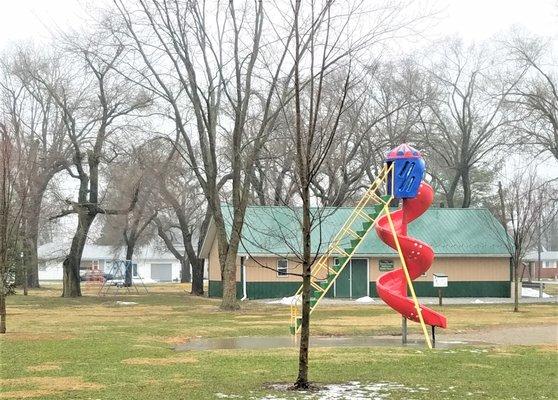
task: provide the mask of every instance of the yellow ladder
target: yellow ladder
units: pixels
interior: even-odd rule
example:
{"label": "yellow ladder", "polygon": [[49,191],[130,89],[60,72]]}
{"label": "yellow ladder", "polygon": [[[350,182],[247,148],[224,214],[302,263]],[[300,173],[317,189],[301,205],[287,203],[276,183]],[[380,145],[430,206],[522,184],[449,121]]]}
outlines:
{"label": "yellow ladder", "polygon": [[[314,311],[318,304],[334,284],[339,275],[350,261],[355,252],[381,215],[386,211],[393,196],[385,194],[380,196],[380,192],[387,193],[387,184],[389,175],[393,170],[393,164],[385,164],[377,177],[364,194],[344,224],[330,243],[325,253],[320,256],[312,266],[311,271],[311,285],[313,290],[310,300],[310,314]],[[295,335],[300,330],[302,317],[299,312],[303,288],[301,284],[295,295],[295,300],[291,305],[290,332]],[[333,257],[337,257],[340,262],[336,265],[331,264]],[[356,228],[360,222],[361,229]]]}

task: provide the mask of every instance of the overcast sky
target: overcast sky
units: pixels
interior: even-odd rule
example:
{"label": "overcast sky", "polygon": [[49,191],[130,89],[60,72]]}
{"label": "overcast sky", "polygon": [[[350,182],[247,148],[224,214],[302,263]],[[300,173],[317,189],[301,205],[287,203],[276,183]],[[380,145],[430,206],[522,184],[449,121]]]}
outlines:
{"label": "overcast sky", "polygon": [[[431,38],[447,35],[458,34],[468,41],[486,40],[499,32],[505,31],[514,25],[521,25],[536,34],[556,37],[558,30],[558,0],[432,0],[427,3],[440,11],[438,22],[428,33]],[[78,28],[83,25],[87,8],[112,2],[109,0],[0,0],[1,9],[0,16],[0,47],[13,40],[48,40],[49,32],[69,27]],[[414,3],[423,7],[425,0]]]}
{"label": "overcast sky", "polygon": [[[426,8],[438,10],[435,21],[415,46],[428,45],[430,41],[450,35],[458,35],[468,42],[483,41],[491,38],[500,33],[505,33],[515,26],[521,27],[532,33],[554,39],[554,51],[558,53],[558,0],[420,0],[412,3],[420,13]],[[113,0],[0,0],[0,50],[14,41],[49,42],[51,34],[60,30],[79,29],[86,24],[88,11],[95,7],[100,7],[105,3],[110,4]],[[543,175],[558,176],[558,164],[553,158],[548,158],[540,170]],[[526,161],[520,159],[510,163],[503,172],[506,176],[512,173],[510,171]]]}

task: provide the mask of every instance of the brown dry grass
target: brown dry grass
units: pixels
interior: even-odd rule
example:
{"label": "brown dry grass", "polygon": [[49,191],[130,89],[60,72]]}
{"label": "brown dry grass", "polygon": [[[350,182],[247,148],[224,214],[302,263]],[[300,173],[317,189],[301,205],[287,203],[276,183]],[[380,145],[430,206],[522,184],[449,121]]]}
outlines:
{"label": "brown dry grass", "polygon": [[83,378],[76,376],[68,377],[33,377],[6,379],[2,381],[3,388],[14,388],[0,393],[0,399],[10,399],[14,398],[21,399],[37,397],[42,397],[52,395],[56,395],[64,392],[82,390],[95,390],[102,389],[105,385],[84,381]]}
{"label": "brown dry grass", "polygon": [[555,345],[550,345],[541,345],[537,346],[537,350],[543,352],[558,352],[558,345],[554,344]]}
{"label": "brown dry grass", "polygon": [[32,341],[55,340],[62,340],[71,339],[75,337],[75,335],[55,332],[50,333],[46,332],[42,333],[34,332],[8,332],[1,337],[7,341]]}
{"label": "brown dry grass", "polygon": [[182,354],[177,356],[162,358],[130,358],[122,360],[122,363],[129,365],[162,365],[185,364],[193,364],[198,362],[197,358],[191,356],[187,354]]}
{"label": "brown dry grass", "polygon": [[29,366],[26,368],[28,372],[40,372],[47,371],[60,370],[61,368],[59,364],[49,363],[43,363],[45,364],[40,364],[32,366]]}

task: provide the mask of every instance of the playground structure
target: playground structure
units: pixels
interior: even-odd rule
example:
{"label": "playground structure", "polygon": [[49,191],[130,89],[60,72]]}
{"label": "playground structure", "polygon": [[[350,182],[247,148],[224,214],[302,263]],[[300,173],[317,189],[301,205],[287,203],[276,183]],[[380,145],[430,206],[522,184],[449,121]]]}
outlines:
{"label": "playground structure", "polygon": [[[311,314],[347,265],[366,236],[374,227],[380,239],[398,253],[402,267],[383,274],[377,279],[377,292],[382,300],[406,319],[420,323],[428,347],[433,348],[426,326],[431,325],[433,333],[436,326],[445,328],[447,324],[446,318],[441,314],[419,304],[412,281],[429,269],[434,258],[434,252],[428,244],[407,235],[407,225],[425,212],[433,201],[433,190],[427,183],[422,181],[425,170],[425,164],[419,152],[406,144],[402,144],[388,153],[385,164],[374,181],[366,191],[326,250],[312,266],[310,309]],[[291,333],[296,334],[300,330],[302,318],[300,312],[302,289],[302,284],[295,295],[297,300],[291,306]],[[389,207],[394,199],[401,200],[402,206],[397,210],[392,212]],[[337,265],[332,264],[333,257],[337,257],[339,261]],[[407,295],[407,287],[411,294],[411,299]]]}
{"label": "playground structure", "polygon": [[[113,260],[111,264],[111,268],[108,275],[112,277],[103,281],[98,293],[99,296],[106,296],[111,290],[113,295],[118,295],[121,291],[127,294],[140,294],[140,291],[136,283],[133,278],[133,265],[132,260]],[[143,290],[147,294],[148,292],[147,288],[145,285],[141,276],[137,275],[139,281]]]}

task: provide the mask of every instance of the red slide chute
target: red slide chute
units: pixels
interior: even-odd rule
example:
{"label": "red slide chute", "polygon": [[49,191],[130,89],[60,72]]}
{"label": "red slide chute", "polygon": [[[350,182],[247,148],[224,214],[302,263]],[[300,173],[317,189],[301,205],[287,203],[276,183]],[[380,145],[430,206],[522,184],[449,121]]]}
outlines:
{"label": "red slide chute", "polygon": [[[432,187],[425,182],[421,182],[416,198],[404,198],[402,208],[395,211],[391,215],[401,250],[407,266],[411,280],[415,279],[425,273],[430,267],[434,258],[433,249],[426,243],[414,238],[407,236],[407,224],[414,220],[424,213],[432,203],[434,194]],[[377,281],[376,287],[379,297],[392,308],[408,319],[419,322],[419,318],[417,314],[413,300],[407,296],[407,284],[403,269],[399,268],[381,275]],[[387,215],[382,215],[376,225],[376,231],[381,240],[393,249],[397,249]],[[431,309],[421,305],[421,311],[425,324],[445,328],[447,324],[445,316]]]}

